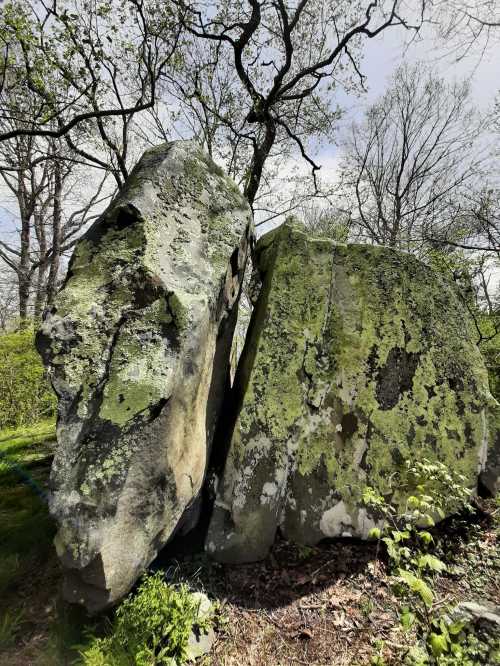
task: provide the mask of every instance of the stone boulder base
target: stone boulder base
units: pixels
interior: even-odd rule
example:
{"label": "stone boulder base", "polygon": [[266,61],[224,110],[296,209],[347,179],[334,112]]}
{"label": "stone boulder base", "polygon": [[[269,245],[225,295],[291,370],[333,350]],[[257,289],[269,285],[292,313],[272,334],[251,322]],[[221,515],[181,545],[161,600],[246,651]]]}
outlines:
{"label": "stone boulder base", "polygon": [[[325,537],[352,536],[366,538],[375,522],[360,502],[364,486],[371,485],[383,494],[391,494],[391,475],[408,460],[438,460],[465,476],[467,486],[475,490],[480,470],[484,468],[494,431],[488,416],[494,405],[489,392],[486,369],[475,341],[473,325],[455,287],[415,258],[387,248],[356,245],[346,246],[311,237],[292,225],[287,224],[261,238],[256,249],[257,266],[262,276],[262,287],[252,319],[236,378],[232,400],[233,418],[225,421],[228,455],[220,483],[206,543],[207,551],[220,561],[239,562],[265,558],[279,527],[286,538],[302,544],[315,544]],[[402,495],[392,499],[403,505],[406,498]]]}
{"label": "stone boulder base", "polygon": [[38,346],[50,370],[51,380],[59,398],[58,447],[53,466],[51,511],[59,526],[55,544],[66,571],[65,592],[67,599],[85,604],[90,611],[98,611],[123,596],[160,549],[189,517],[203,482],[216,418],[228,378],[228,363],[237,303],[251,229],[251,211],[234,183],[192,142],[174,142],[146,152],[109,208],[76,245],[65,283],[38,336]]}

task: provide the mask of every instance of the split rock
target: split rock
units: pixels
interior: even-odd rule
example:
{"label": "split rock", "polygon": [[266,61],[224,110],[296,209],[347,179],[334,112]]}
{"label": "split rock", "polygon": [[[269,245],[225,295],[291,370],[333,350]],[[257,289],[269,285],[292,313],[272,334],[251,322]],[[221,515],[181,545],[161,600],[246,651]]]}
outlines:
{"label": "split rock", "polygon": [[59,400],[57,435],[58,443],[51,476],[52,495],[50,509],[59,526],[55,547],[66,570],[65,597],[97,612],[125,595],[159,550],[188,518],[203,482],[217,414],[228,379],[228,363],[237,303],[252,228],[250,208],[234,183],[192,141],[168,143],[146,152],[111,205],[76,245],[65,282],[37,340]]}
{"label": "split rock", "polygon": [[[283,535],[294,542],[312,545],[327,537],[350,536],[366,538],[375,521],[364,508],[360,497],[367,484],[391,497],[391,476],[408,460],[440,461],[463,475],[468,488],[476,489],[479,472],[484,469],[495,434],[489,415],[495,404],[489,390],[486,368],[475,342],[473,324],[455,286],[410,255],[383,247],[336,244],[326,239],[315,239],[293,225],[286,224],[260,239],[255,252],[262,285],[236,376],[231,408],[233,413],[221,429],[229,452],[218,490],[205,549],[221,562],[253,561],[266,557],[279,527]],[[406,497],[393,497],[403,505]]]}

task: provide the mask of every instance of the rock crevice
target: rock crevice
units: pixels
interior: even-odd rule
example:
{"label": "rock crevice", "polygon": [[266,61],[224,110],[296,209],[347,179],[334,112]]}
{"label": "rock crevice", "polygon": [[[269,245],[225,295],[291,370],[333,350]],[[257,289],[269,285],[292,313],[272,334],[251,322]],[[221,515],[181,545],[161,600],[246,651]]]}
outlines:
{"label": "rock crevice", "polygon": [[52,382],[59,399],[58,446],[51,476],[51,511],[60,525],[55,544],[67,572],[65,594],[71,600],[82,602],[91,610],[100,610],[123,596],[154,557],[188,517],[203,484],[217,416],[228,381],[230,348],[248,246],[253,232],[250,208],[234,184],[193,142],[174,142],[146,152],[116,199],[76,245],[65,283],[38,336],[38,345],[49,368]]}

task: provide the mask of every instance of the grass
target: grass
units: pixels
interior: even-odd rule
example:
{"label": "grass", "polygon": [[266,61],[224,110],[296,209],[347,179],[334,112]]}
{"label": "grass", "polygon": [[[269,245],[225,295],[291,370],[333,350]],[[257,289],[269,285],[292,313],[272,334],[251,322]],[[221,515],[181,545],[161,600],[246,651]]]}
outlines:
{"label": "grass", "polygon": [[0,433],[0,598],[4,596],[9,589],[15,588],[31,566],[35,551],[37,559],[46,558],[54,533],[54,528],[48,514],[44,499],[45,489],[52,453],[50,442],[54,440],[55,434],[54,425],[48,421],[21,431],[5,430]]}
{"label": "grass", "polygon": [[55,442],[55,423],[53,419],[38,422],[34,425],[20,428],[7,428],[0,431],[0,452],[6,455],[18,457],[19,461],[25,463],[30,461],[30,454],[45,455],[50,454],[52,449],[51,445]]}
{"label": "grass", "polygon": [[[32,612],[37,609],[31,602],[33,590],[37,590],[43,580],[48,582],[47,569],[54,566],[52,540],[56,530],[49,516],[45,500],[45,488],[48,478],[55,432],[54,422],[47,421],[36,425],[18,430],[8,429],[0,432],[0,651],[11,648],[13,643],[18,643],[20,636],[28,633],[32,624]],[[3,655],[0,662],[9,663]]]}

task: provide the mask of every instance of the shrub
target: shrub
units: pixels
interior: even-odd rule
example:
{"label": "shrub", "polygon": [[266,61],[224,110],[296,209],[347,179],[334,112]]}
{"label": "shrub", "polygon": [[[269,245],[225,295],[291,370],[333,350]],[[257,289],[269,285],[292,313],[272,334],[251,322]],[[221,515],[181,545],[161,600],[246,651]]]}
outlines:
{"label": "shrub", "polygon": [[173,586],[164,582],[164,573],[160,571],[155,574],[144,577],[137,591],[126,598],[118,608],[109,636],[102,638],[92,638],[88,647],[80,652],[85,666],[174,666],[185,662],[187,655],[188,640],[194,625],[201,631],[207,630],[213,622],[214,608],[204,614],[200,610],[200,601],[197,595],[191,593],[186,585]]}
{"label": "shrub", "polygon": [[53,415],[55,411],[56,399],[45,374],[43,365],[34,345],[34,333],[33,328],[17,332],[0,334],[0,429],[7,427],[18,427],[35,423],[42,419]]}
{"label": "shrub", "polygon": [[[369,535],[384,544],[389,562],[389,569],[393,576],[393,588],[402,598],[406,604],[400,615],[401,626],[404,633],[414,632],[419,640],[416,645],[408,645],[403,663],[409,666],[479,666],[483,664],[498,663],[500,644],[498,640],[475,634],[466,627],[465,623],[455,622],[434,607],[436,578],[446,570],[447,566],[436,554],[436,546],[433,535],[425,528],[434,526],[435,517],[444,518],[445,514],[454,511],[472,511],[470,504],[471,491],[463,486],[465,478],[440,463],[424,460],[412,464],[406,461],[403,471],[393,476],[393,490],[413,493],[408,496],[404,508],[392,503],[370,487],[365,488],[363,495],[364,504],[371,513],[381,519],[382,527],[374,527]],[[372,664],[384,664],[383,659],[377,655],[372,660]]]}

